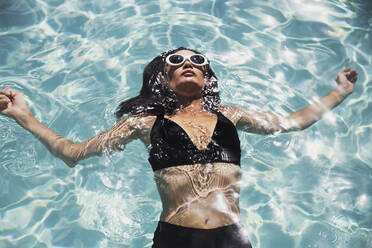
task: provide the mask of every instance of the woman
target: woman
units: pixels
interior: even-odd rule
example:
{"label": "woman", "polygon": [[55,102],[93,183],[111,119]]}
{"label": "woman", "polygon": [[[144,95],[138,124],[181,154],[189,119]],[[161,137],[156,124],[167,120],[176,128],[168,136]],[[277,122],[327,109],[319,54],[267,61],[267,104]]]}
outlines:
{"label": "woman", "polygon": [[252,113],[240,108],[228,106],[220,106],[216,77],[205,57],[196,51],[184,48],[180,48],[160,54],[146,66],[143,75],[143,85],[139,95],[120,104],[117,113],[118,118],[129,113],[127,117],[121,120],[109,130],[80,144],[76,144],[62,137],[44,126],[34,118],[29,109],[22,93],[5,88],[0,91],[0,108],[1,114],[14,118],[19,124],[33,134],[56,156],[60,158],[72,168],[82,159],[92,156],[123,150],[125,145],[132,140],[139,139],[149,148],[149,160],[155,175],[155,179],[162,202],[163,208],[158,226],[155,232],[153,247],[221,247],[251,247],[249,240],[239,225],[239,208],[238,204],[240,169],[240,144],[236,128],[244,131],[265,134],[301,130],[308,127],[318,120],[325,112],[335,107],[353,92],[353,85],[357,79],[357,72],[348,68],[340,72],[336,79],[338,86],[319,101],[286,117],[281,117],[267,113]]}

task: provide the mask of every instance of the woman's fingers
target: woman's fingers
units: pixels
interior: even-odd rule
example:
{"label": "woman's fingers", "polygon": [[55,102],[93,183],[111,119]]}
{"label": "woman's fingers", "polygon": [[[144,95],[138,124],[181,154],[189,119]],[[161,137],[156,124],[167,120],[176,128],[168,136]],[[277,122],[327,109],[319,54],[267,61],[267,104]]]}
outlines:
{"label": "woman's fingers", "polygon": [[355,83],[357,81],[358,75],[357,71],[356,70],[353,70],[349,71],[346,75],[347,78],[350,82]]}
{"label": "woman's fingers", "polygon": [[10,97],[8,97],[5,95],[0,95],[0,111],[1,111],[7,108],[9,103],[11,102],[9,98]]}
{"label": "woman's fingers", "polygon": [[0,114],[1,114],[15,118],[16,118],[16,115],[22,114],[27,114],[29,111],[27,104],[25,100],[24,95],[22,92],[14,91],[10,88],[3,88],[0,92]]}
{"label": "woman's fingers", "polygon": [[346,77],[346,80],[354,84],[355,83],[356,83],[358,76],[358,72],[355,70],[353,70],[349,68],[346,68],[340,72],[339,75],[340,79],[342,79],[342,77]]}
{"label": "woman's fingers", "polygon": [[7,87],[3,88],[0,92],[0,94],[7,95],[5,96],[11,97],[13,96],[13,92],[11,88]]}
{"label": "woman's fingers", "polygon": [[0,95],[0,101],[3,100],[1,101],[8,100],[10,101],[9,97],[7,95],[1,94]]}
{"label": "woman's fingers", "polygon": [[10,103],[11,101],[9,97],[5,95],[0,95],[0,103]]}

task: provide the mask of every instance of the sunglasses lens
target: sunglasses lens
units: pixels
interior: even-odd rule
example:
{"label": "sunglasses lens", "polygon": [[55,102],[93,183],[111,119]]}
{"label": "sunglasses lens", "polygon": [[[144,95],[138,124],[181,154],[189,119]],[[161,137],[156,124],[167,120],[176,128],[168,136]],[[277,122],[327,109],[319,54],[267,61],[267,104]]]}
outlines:
{"label": "sunglasses lens", "polygon": [[201,65],[205,63],[205,58],[203,56],[199,55],[192,55],[190,58],[191,62],[197,65]]}
{"label": "sunglasses lens", "polygon": [[170,62],[175,65],[181,64],[183,61],[183,56],[175,54],[170,56],[169,57],[169,62]]}

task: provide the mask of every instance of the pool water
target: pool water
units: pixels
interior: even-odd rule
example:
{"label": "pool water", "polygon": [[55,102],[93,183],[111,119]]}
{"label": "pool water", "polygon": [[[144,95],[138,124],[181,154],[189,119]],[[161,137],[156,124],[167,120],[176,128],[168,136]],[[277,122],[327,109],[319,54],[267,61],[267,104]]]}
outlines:
{"label": "pool water", "polygon": [[[199,50],[207,55],[219,80],[219,87],[223,104],[243,107],[251,111],[268,112],[285,115],[297,110],[318,99],[336,86],[334,79],[339,71],[346,67],[358,69],[359,77],[354,93],[333,111],[326,114],[322,120],[304,131],[269,136],[240,133],[242,147],[241,220],[255,248],[336,248],[361,248],[372,247],[372,64],[372,2],[368,0],[351,1],[341,0],[272,0],[268,1],[248,0],[160,0],[154,1],[136,0],[1,0],[0,5],[0,88],[8,86],[26,93],[31,110],[42,123],[64,136],[77,142],[85,140],[111,127],[116,121],[114,115],[117,105],[123,100],[136,95],[141,87],[143,67],[154,57],[164,51],[181,46]],[[150,247],[161,209],[160,199],[156,190],[146,148],[138,140],[129,144],[124,152],[102,157],[86,159],[72,170],[55,158],[31,135],[18,126],[15,122],[0,115],[0,247]]]}

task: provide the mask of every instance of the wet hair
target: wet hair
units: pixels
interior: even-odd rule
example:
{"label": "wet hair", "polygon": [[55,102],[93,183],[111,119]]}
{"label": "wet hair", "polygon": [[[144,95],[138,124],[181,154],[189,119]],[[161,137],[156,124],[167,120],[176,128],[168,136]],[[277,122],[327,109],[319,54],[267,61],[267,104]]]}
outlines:
{"label": "wet hair", "polygon": [[[167,56],[181,50],[188,50],[197,53],[197,51],[182,47],[180,47],[174,50],[170,50],[159,55],[152,60],[145,68],[143,74],[143,82],[142,87],[138,96],[131,98],[120,103],[116,111],[116,117],[120,118],[125,114],[134,114],[132,115],[143,113],[157,115],[171,114],[177,109],[177,98],[175,92],[166,85],[164,84],[165,80],[165,72],[166,64],[165,60]],[[203,105],[205,110],[216,113],[220,105],[220,100],[217,81],[215,74],[208,63],[205,67],[204,75],[205,79],[209,81],[209,85],[204,87],[202,93]]]}

